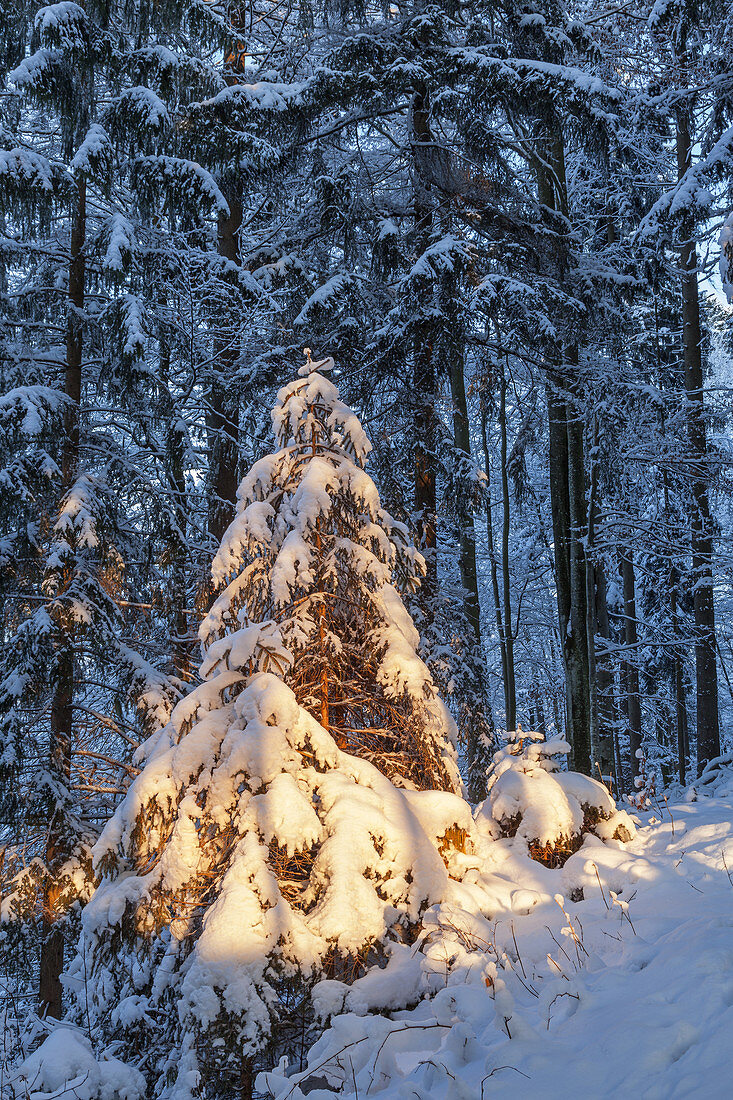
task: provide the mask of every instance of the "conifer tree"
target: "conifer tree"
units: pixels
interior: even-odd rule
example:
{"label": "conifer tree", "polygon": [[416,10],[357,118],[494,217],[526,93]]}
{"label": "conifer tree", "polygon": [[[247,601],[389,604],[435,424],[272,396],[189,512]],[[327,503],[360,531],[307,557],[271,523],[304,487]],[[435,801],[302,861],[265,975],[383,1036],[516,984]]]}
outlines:
{"label": "conifer tree", "polygon": [[103,880],[83,915],[84,933],[71,977],[80,1011],[135,1058],[157,1097],[224,1096],[249,1087],[253,1061],[272,1040],[276,1049],[289,1015],[318,975],[350,979],[394,942],[410,936],[424,907],[438,896],[447,874],[438,846],[471,822],[468,807],[455,793],[460,786],[454,758],[455,727],[416,651],[419,639],[395,585],[412,588],[424,570],[423,558],[409,545],[405,528],[386,514],[364,465],[371,446],[358,420],[326,375],[334,363],[308,361],[299,379],[280,390],[273,417],[278,450],[255,463],[239,488],[237,513],[213,563],[214,580],[225,587],[201,624],[202,684],[176,706],[169,724],[146,744],[141,755],[142,770],[97,843],[94,855]]}

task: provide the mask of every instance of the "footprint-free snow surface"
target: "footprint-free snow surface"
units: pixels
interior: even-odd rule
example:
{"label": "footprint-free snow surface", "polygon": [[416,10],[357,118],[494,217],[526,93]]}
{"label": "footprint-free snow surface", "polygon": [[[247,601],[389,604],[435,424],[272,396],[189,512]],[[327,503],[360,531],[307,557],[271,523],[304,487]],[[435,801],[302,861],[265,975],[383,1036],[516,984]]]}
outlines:
{"label": "footprint-free snow surface", "polygon": [[[640,813],[638,835],[627,845],[590,838],[562,869],[549,870],[529,860],[512,840],[487,843],[478,869],[467,869],[455,895],[435,914],[434,927],[419,951],[405,949],[378,978],[355,984],[329,1029],[311,1051],[307,1072],[294,1074],[284,1066],[259,1084],[280,1100],[317,1100],[335,1093],[405,1100],[443,1100],[600,1097],[720,1098],[733,1096],[733,776],[728,770],[709,788],[650,813]],[[401,1012],[409,989],[436,989],[438,993]],[[344,996],[337,983],[324,983],[323,998]],[[392,999],[391,1018],[374,1014],[374,1007],[386,1008]]]}

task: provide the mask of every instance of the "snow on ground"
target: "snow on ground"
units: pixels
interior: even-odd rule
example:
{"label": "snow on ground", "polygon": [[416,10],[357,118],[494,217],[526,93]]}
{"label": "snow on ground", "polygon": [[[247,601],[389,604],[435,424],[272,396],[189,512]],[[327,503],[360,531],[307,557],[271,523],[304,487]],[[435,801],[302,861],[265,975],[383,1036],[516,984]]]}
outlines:
{"label": "snow on ground", "polygon": [[468,871],[451,899],[431,915],[435,926],[419,952],[405,950],[384,973],[383,991],[416,989],[419,968],[423,990],[442,986],[434,997],[389,1018],[367,1013],[370,1004],[377,1008],[379,981],[357,983],[347,995],[334,983],[324,983],[323,1004],[343,1002],[354,1010],[333,1017],[331,1027],[311,1051],[308,1071],[290,1077],[283,1071],[261,1076],[258,1085],[280,1100],[319,1100],[339,1092],[398,1100],[454,1100],[639,1096],[645,1100],[727,1098],[733,1091],[733,776],[729,770],[712,787],[651,813],[640,813],[637,837],[627,845],[590,838],[562,869],[550,870],[529,860],[514,840],[501,840],[483,845],[480,867]]}
{"label": "snow on ground", "polygon": [[[332,1022],[310,1053],[308,1070],[298,1074],[282,1066],[258,1078],[258,1089],[279,1100],[323,1100],[336,1094],[392,1100],[570,1100],[634,1096],[646,1100],[715,1100],[733,1095],[733,757],[706,782],[639,816],[639,832],[627,845],[590,835],[562,869],[550,870],[529,858],[522,838],[492,840],[487,819],[478,813],[473,854],[453,853],[452,880],[441,904],[429,909],[418,945],[396,945],[386,970],[373,970],[350,986],[327,980],[315,987],[314,1006]],[[10,1096],[44,1100],[73,1094],[83,1100],[140,1100],[145,1088],[137,1071],[114,1060],[113,1051],[92,1053],[92,1044],[79,1030],[60,1025],[43,1046],[25,1061],[10,1085]]]}

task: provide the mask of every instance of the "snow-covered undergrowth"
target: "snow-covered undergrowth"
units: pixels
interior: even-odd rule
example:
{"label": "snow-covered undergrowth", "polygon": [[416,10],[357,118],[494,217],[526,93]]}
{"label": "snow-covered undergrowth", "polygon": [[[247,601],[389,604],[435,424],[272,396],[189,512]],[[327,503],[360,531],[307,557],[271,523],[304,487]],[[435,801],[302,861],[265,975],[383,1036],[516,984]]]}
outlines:
{"label": "snow-covered undergrowth", "polygon": [[429,911],[420,947],[397,949],[387,970],[371,973],[348,989],[325,981],[320,990],[320,1009],[333,1014],[329,1028],[310,1052],[307,1071],[293,1074],[284,1068],[260,1077],[259,1087],[279,1100],[316,1100],[337,1094],[420,1100],[475,1100],[480,1097],[607,1097],[616,1096],[717,1098],[729,1095],[732,1058],[729,1038],[733,1024],[733,770],[726,768],[678,802],[638,817],[642,826],[629,844],[589,836],[562,868],[550,869],[529,858],[520,836],[485,843],[478,858],[454,855],[465,862],[463,877],[442,904]]}
{"label": "snow-covered undergrowth", "polygon": [[[48,1036],[43,1044],[24,1060],[18,1073],[9,1083],[9,1096],[31,1100],[60,1100],[66,1096],[75,1100],[138,1100],[144,1095],[145,1083],[141,1073],[107,1053],[98,1059],[89,1038],[76,1028],[60,1024]],[[6,1096],[0,1087],[0,1096]]]}
{"label": "snow-covered undergrowth", "polygon": [[570,744],[559,737],[546,741],[540,734],[520,731],[509,734],[506,746],[495,753],[488,777],[488,796],[478,810],[477,823],[479,830],[494,838],[517,836],[524,842],[533,858],[551,867],[562,866],[569,856],[581,846],[586,833],[591,832],[603,839],[630,840],[634,830],[633,824],[625,811],[619,810],[605,787],[594,779],[566,768],[566,758],[570,751]]}
{"label": "snow-covered undergrowth", "polygon": [[[262,1094],[282,1100],[321,1100],[328,1096],[378,1096],[384,1100],[477,1100],[484,1097],[563,1097],[721,1098],[729,1095],[733,1014],[733,761],[655,812],[639,814],[640,827],[630,844],[589,835],[562,868],[550,869],[529,858],[523,837],[491,839],[479,813],[478,853],[453,852],[451,871],[463,879],[451,882],[443,902],[428,911],[419,944],[394,948],[390,964],[348,986],[325,980],[316,988],[315,1005],[331,1022],[309,1055],[304,1073],[282,1067],[259,1078]],[[82,1031],[62,1026],[23,1066],[9,1095],[37,1100],[70,1095],[93,1100],[119,1095],[134,1100],[142,1096],[140,1075],[92,1049]]]}

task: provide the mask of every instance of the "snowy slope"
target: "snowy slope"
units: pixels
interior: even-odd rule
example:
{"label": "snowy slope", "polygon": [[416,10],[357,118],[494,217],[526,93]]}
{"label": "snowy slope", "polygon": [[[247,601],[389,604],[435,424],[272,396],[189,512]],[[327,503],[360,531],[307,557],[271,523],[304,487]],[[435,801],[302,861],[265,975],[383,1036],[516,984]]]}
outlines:
{"label": "snowy slope", "polygon": [[[370,998],[349,997],[357,1011],[337,1017],[310,1055],[310,1069],[301,1076],[269,1075],[258,1083],[279,1098],[319,1100],[338,1091],[405,1100],[541,1097],[545,1100],[576,1097],[723,1098],[733,1092],[733,778],[723,778],[712,795],[671,805],[663,814],[640,814],[641,826],[635,840],[625,846],[590,838],[562,869],[550,871],[517,853],[515,841],[492,843],[472,892],[473,906],[463,890],[464,910],[444,905],[440,917],[445,929],[432,940],[432,964],[444,957],[441,991],[412,1010],[395,1013],[393,1019],[363,1014]],[[392,980],[393,987],[406,989],[411,975],[406,965],[402,982]],[[554,897],[562,894],[569,922]]]}

